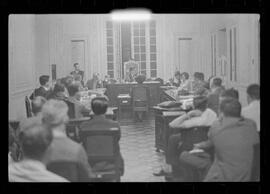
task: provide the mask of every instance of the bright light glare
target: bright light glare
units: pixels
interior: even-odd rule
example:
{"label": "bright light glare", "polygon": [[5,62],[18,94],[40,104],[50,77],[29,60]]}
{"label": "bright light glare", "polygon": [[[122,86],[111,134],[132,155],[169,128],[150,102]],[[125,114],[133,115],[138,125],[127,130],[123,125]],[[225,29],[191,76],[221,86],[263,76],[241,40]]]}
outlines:
{"label": "bright light glare", "polygon": [[150,20],[151,18],[151,13],[149,11],[143,10],[131,10],[127,11],[116,11],[112,12],[111,17],[112,20],[115,21],[141,21]]}

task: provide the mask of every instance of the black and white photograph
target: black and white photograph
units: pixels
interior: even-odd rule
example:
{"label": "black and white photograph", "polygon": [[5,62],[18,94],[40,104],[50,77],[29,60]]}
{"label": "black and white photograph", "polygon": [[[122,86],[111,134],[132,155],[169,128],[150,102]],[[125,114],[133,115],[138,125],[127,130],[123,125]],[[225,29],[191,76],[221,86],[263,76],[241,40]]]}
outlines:
{"label": "black and white photograph", "polygon": [[8,15],[8,117],[9,123],[8,182],[165,182],[260,182],[260,26],[261,15],[253,13],[155,13],[148,9],[134,9],[114,9],[110,13],[94,14],[38,14],[16,13]]}

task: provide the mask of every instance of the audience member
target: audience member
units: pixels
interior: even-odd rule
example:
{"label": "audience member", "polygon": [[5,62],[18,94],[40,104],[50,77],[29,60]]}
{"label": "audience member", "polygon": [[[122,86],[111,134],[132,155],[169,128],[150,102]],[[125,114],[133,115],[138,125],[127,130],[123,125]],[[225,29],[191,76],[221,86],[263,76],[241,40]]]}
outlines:
{"label": "audience member", "polygon": [[247,91],[247,96],[248,106],[247,106],[242,109],[242,115],[243,117],[251,119],[256,122],[257,130],[259,133],[260,131],[260,86],[257,84],[252,84],[248,86]]}
{"label": "audience member", "polygon": [[39,88],[35,89],[33,93],[31,94],[30,98],[32,101],[35,97],[40,96],[41,96],[47,99],[51,92],[52,92],[49,84],[49,78],[51,78],[47,75],[43,75],[39,77],[39,81],[41,86]]}
{"label": "audience member", "polygon": [[68,182],[66,179],[46,170],[44,163],[44,154],[46,151],[52,140],[52,132],[42,125],[40,117],[33,117],[28,119],[23,122],[21,126],[22,128],[19,135],[19,140],[22,148],[23,154],[23,159],[22,161],[10,163],[8,168],[9,172],[9,181],[12,182]]}
{"label": "audience member", "polygon": [[40,96],[38,96],[34,98],[31,103],[32,107],[32,113],[36,116],[40,114],[42,107],[46,102],[47,101],[44,97]]}
{"label": "audience member", "polygon": [[[105,114],[107,111],[108,105],[108,101],[107,97],[103,96],[99,97],[95,97],[91,102],[91,105],[94,116],[90,121],[85,122],[80,126],[81,130],[110,130],[110,128],[117,128],[119,129],[117,149],[118,155],[117,163],[117,167],[120,171],[122,176],[124,173],[124,161],[121,155],[119,143],[121,135],[120,127],[118,123],[119,122],[114,121],[110,119],[106,119]],[[111,164],[107,162],[101,162],[103,161],[96,163],[95,162],[90,164],[93,168],[93,170],[98,170],[107,169]]]}
{"label": "audience member", "polygon": [[193,77],[194,77],[193,83],[192,81],[191,84],[191,89],[195,95],[204,95],[206,96],[208,92],[207,91],[206,87],[204,86],[206,86],[204,80],[203,81],[204,77],[203,74],[202,74],[199,72],[195,72]]}
{"label": "audience member", "polygon": [[[45,157],[47,166],[48,165],[54,162],[59,162],[59,161],[63,162],[65,161],[69,162],[73,162],[77,164],[78,172],[86,172],[84,173],[78,173],[79,177],[78,178],[80,182],[89,181],[89,179],[95,177],[95,176],[90,167],[88,161],[87,155],[83,147],[79,144],[69,138],[66,134],[65,125],[68,121],[68,117],[67,113],[68,109],[67,105],[62,101],[54,100],[50,100],[42,107],[42,120],[45,125],[51,130],[53,134],[53,138],[52,142],[47,151]],[[84,174],[89,176],[81,176]]]}
{"label": "audience member", "polygon": [[99,74],[98,73],[94,73],[93,76],[93,78],[87,81],[86,86],[89,90],[97,89],[98,88],[102,88],[102,83],[99,77]]}
{"label": "audience member", "polygon": [[79,86],[74,84],[73,84],[68,87],[69,96],[67,101],[68,101],[74,105],[75,117],[75,118],[79,118],[83,117],[83,112],[90,112],[90,110],[83,105],[80,101],[80,99]]}
{"label": "audience member", "polygon": [[237,90],[233,88],[229,88],[231,89],[227,89],[223,91],[220,95],[219,99],[219,103],[221,103],[221,101],[225,100],[223,99],[233,98],[237,100],[239,100],[239,94]]}
{"label": "audience member", "polygon": [[58,83],[55,84],[53,91],[49,98],[50,99],[63,100],[67,100],[68,97],[67,96],[65,86],[64,84],[58,82]]}
{"label": "audience member", "polygon": [[191,83],[189,79],[189,74],[187,72],[183,72],[181,75],[181,82],[180,86],[178,90],[180,91],[182,90],[186,91],[190,91],[191,89]]}
{"label": "audience member", "polygon": [[174,75],[175,80],[174,78],[172,85],[178,87],[180,86],[181,82],[181,75],[180,71],[176,71]]}
{"label": "audience member", "polygon": [[220,101],[220,110],[219,119],[214,123],[210,129],[209,134],[209,139],[208,141],[195,144],[195,148],[205,149],[213,146],[215,152],[215,156],[214,161],[207,174],[204,181],[209,182],[223,182],[246,181],[250,181],[253,157],[254,147],[255,144],[259,143],[259,138],[258,134],[256,130],[256,125],[254,121],[247,119],[241,117],[241,105],[239,101],[234,98],[228,98]]}
{"label": "audience member", "polygon": [[219,98],[220,94],[224,91],[224,88],[222,86],[222,82],[221,78],[216,78],[218,77],[214,78],[213,79],[213,80],[209,82],[211,83],[210,88],[210,93],[208,95],[208,108],[209,108],[216,112],[217,115],[218,113],[219,102]]}
{"label": "audience member", "polygon": [[[211,126],[217,118],[217,116],[215,112],[208,108],[207,107],[207,97],[203,96],[198,96],[200,97],[195,97],[193,101],[194,106],[194,110],[180,116],[168,124],[172,128],[189,128],[199,126]],[[183,151],[178,146],[181,141],[181,133],[178,134],[175,134],[170,136],[168,142],[168,148],[166,152],[166,163],[168,163],[163,166],[164,167],[160,172],[156,173],[153,174],[157,176],[162,176],[171,177],[172,167],[179,165],[178,158],[179,154]]]}

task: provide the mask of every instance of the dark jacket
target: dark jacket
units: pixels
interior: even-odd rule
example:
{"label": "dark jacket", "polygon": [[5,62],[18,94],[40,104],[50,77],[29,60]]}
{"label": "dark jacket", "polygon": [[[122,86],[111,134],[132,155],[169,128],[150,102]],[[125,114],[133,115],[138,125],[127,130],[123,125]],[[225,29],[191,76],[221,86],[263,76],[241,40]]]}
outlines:
{"label": "dark jacket", "polygon": [[77,71],[72,71],[70,74],[74,76],[74,75],[78,74],[81,75],[82,81],[84,77],[84,71],[78,70],[80,71],[75,72]]}
{"label": "dark jacket", "polygon": [[38,88],[34,90],[35,91],[31,94],[30,99],[32,100],[37,96],[41,96],[47,99],[48,99],[49,95],[50,96],[52,92],[51,88],[50,90],[45,90],[44,87],[42,87],[42,86]]}
{"label": "dark jacket", "polygon": [[213,124],[209,132],[209,141],[213,146],[215,150],[215,158],[213,163],[206,176],[204,181],[211,182],[228,182],[250,181],[252,166],[254,147],[255,144],[259,143],[259,136],[256,127],[255,123],[251,120],[241,118],[241,119],[228,123],[216,122],[218,123]]}

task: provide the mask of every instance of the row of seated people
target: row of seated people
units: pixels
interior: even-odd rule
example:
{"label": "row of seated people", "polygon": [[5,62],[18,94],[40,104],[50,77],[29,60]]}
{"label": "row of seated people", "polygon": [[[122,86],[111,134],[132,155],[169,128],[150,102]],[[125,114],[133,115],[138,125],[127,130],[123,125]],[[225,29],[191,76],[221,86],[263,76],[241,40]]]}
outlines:
{"label": "row of seated people", "polygon": [[[153,174],[157,176],[165,176],[165,179],[171,181],[219,181],[223,182],[228,181],[251,181],[252,178],[253,162],[260,159],[254,157],[254,148],[260,144],[259,134],[260,132],[260,89],[258,84],[252,84],[247,89],[248,106],[242,109],[239,100],[238,91],[233,89],[225,90],[219,94],[214,86],[214,93],[217,101],[218,107],[218,112],[215,106],[208,107],[214,97],[208,98],[204,96],[195,97],[193,102],[194,106],[193,110],[178,117],[169,124],[171,128],[178,130],[178,132],[170,136],[168,142],[168,147],[166,151],[166,158],[160,171]],[[202,142],[185,142],[183,137],[184,133],[184,129],[190,129],[196,127],[204,127],[209,127],[208,139],[201,139]],[[217,82],[214,79],[213,83]],[[255,181],[258,181],[258,176]],[[199,176],[198,172],[201,172]]]}
{"label": "row of seated people", "polygon": [[[67,104],[62,101],[52,99],[47,101],[43,98],[39,96],[40,101],[37,107],[33,109],[35,116],[21,121],[19,130],[15,134],[10,127],[9,138],[9,181],[14,182],[62,182],[69,181],[88,182],[97,179],[98,171],[107,170],[114,168],[119,172],[119,179],[124,173],[124,162],[120,152],[119,142],[121,135],[120,127],[118,122],[104,118],[108,105],[108,99],[105,97],[96,97],[91,102],[91,108],[95,115],[94,115],[93,119],[83,122],[80,127],[82,132],[94,130],[110,130],[113,128],[117,130],[117,144],[116,148],[117,156],[115,167],[112,162],[104,161],[93,161],[89,160],[87,152],[86,144],[78,143],[69,138],[66,134],[66,125],[69,121]],[[49,166],[57,162],[71,162],[76,164],[78,173],[77,174],[77,179],[75,180],[71,177],[61,177],[54,171],[52,172],[47,170],[46,167],[50,170]],[[22,152],[19,156],[14,149],[18,148]]]}

